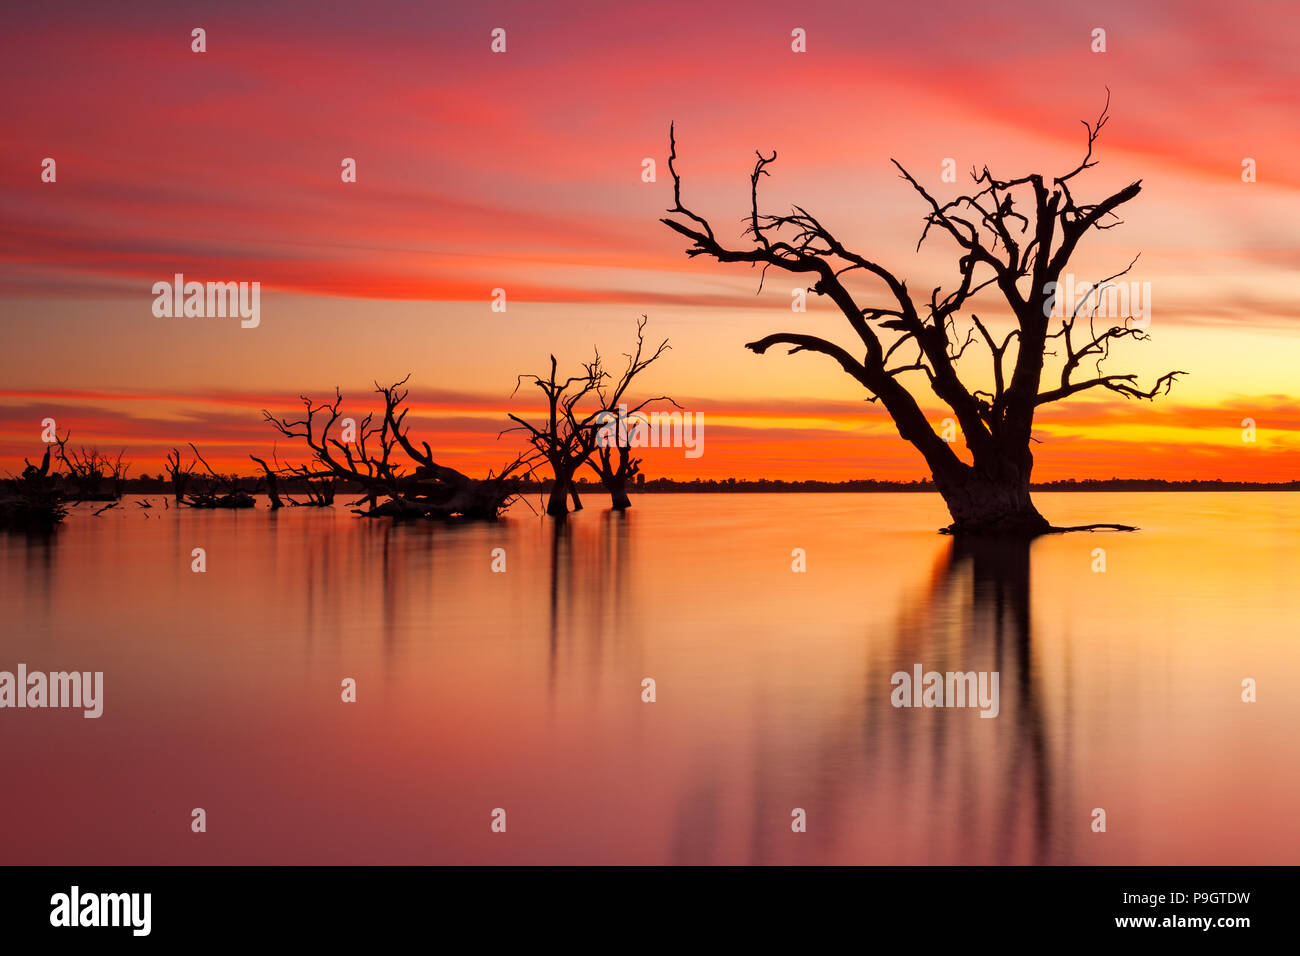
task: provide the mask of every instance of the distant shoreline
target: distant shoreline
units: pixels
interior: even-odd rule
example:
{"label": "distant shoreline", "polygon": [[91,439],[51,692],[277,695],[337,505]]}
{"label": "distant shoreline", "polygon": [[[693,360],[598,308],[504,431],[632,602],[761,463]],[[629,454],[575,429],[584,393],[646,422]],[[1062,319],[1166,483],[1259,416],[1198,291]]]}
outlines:
{"label": "distant shoreline", "polygon": [[[629,490],[635,493],[806,493],[844,492],[849,493],[938,493],[932,481],[896,482],[870,480],[835,482],[811,481],[715,481],[683,482],[659,479]],[[1300,491],[1300,480],[1285,482],[1248,482],[1213,480],[1172,481],[1157,479],[1109,479],[1105,480],[1067,480],[1031,484],[1031,490],[1037,492],[1187,492],[1210,491],[1226,492],[1275,491]],[[601,489],[597,483],[583,489],[594,493]]]}
{"label": "distant shoreline", "polygon": [[[628,486],[630,494],[717,493],[938,493],[932,481],[888,481],[867,479],[833,482],[812,480],[794,481],[755,479],[718,479],[683,481],[662,478]],[[1031,490],[1037,492],[1199,492],[1300,491],[1300,480],[1281,482],[1251,482],[1214,480],[1112,479],[1099,480],[1068,480],[1032,483]],[[168,494],[171,489],[170,482],[154,478],[127,478],[121,486],[124,494]],[[580,494],[595,496],[606,492],[598,482],[581,481],[576,483]],[[519,491],[526,495],[549,491],[550,481],[524,483]],[[281,478],[280,491],[291,495],[305,491],[300,482]],[[258,478],[249,476],[238,481],[252,493],[258,493]],[[341,481],[338,485],[339,493],[348,494],[360,491]]]}

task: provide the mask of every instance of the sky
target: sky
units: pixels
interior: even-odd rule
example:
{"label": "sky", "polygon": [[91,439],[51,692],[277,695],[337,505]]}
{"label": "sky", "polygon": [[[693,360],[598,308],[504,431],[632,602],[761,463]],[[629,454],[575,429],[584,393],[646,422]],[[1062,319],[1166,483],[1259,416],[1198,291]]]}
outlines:
{"label": "sky", "polygon": [[[40,455],[41,420],[52,416],[74,444],[126,450],[135,474],[160,472],[166,449],[193,441],[217,467],[254,470],[247,454],[302,458],[261,419],[341,388],[357,416],[374,408],[373,385],[411,375],[412,429],[448,465],[483,474],[520,450],[504,416],[538,409],[516,376],[545,369],[550,354],[574,371],[597,348],[613,361],[633,343],[638,316],[673,348],[644,375],[640,396],[667,394],[704,420],[704,454],[650,450],[647,477],[924,478],[924,463],[856,384],[822,355],[751,354],[743,344],[775,331],[808,331],[851,345],[852,333],[830,304],[811,297],[806,314],[790,311],[793,282],[738,266],[684,256],[684,240],[658,222],[672,198],[666,167],[669,123],[675,123],[684,200],[739,243],[755,149],[779,153],[762,193],[769,211],[805,206],[845,241],[923,289],[954,280],[954,254],[937,236],[917,251],[923,206],[889,161],[896,158],[939,196],[957,195],[973,164],[1007,176],[1066,172],[1081,159],[1085,129],[1110,94],[1110,120],[1076,192],[1098,199],[1139,178],[1144,186],[1118,228],[1090,235],[1072,264],[1082,280],[1112,275],[1141,252],[1130,278],[1150,285],[1150,340],[1119,348],[1106,370],[1137,372],[1144,387],[1165,370],[1187,370],[1169,396],[1147,403],[1096,390],[1041,411],[1035,427],[1035,479],[1137,477],[1285,480],[1300,478],[1298,239],[1300,216],[1300,66],[1293,50],[1300,9],[1284,3],[952,3],[654,4],[141,2],[122,10],[98,3],[46,3],[4,11],[0,39],[0,206],[0,471]],[[260,281],[260,325],[242,329],[237,318],[155,317],[153,285],[178,273],[193,281]],[[992,326],[1006,321],[991,298],[979,310]],[[948,157],[962,173],[956,185],[939,178]],[[356,182],[341,181],[343,158],[356,160]],[[206,31],[206,52],[191,51],[193,29]],[[806,31],[806,53],[790,49],[795,28]],[[506,30],[506,52],[490,49],[495,28]],[[56,160],[55,182],[41,181],[44,158]],[[506,311],[492,311],[493,289],[506,290]],[[1092,52],[1094,29],[1105,29],[1106,52]],[[655,182],[642,181],[646,157],[657,161]],[[1244,159],[1254,159],[1256,182],[1242,181]],[[944,409],[922,401],[937,424]]]}

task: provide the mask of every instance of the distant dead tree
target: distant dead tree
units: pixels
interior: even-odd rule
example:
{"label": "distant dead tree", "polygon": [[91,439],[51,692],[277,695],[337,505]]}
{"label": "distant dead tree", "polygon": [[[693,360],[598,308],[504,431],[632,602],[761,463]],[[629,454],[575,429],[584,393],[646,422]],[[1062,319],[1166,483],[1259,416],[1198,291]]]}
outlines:
{"label": "distant dead tree", "polygon": [[[328,507],[334,504],[337,479],[332,473],[322,473],[311,466],[298,464],[282,465],[276,457],[274,468],[261,458],[250,454],[250,458],[264,469],[264,482],[273,510],[283,507],[286,500],[290,506]],[[300,501],[286,493],[281,500],[278,483],[281,478],[300,486],[306,495],[306,500]]]}
{"label": "distant dead tree", "polygon": [[519,478],[525,467],[522,456],[483,479],[474,479],[436,461],[428,442],[415,443],[405,427],[408,376],[391,386],[376,385],[376,392],[384,398],[384,410],[377,419],[372,412],[349,424],[353,435],[343,435],[341,391],[337,387],[333,402],[318,402],[301,395],[304,411],[302,419],[279,418],[264,410],[262,417],[284,436],[304,442],[314,458],[314,464],[297,469],[296,476],[313,482],[314,494],[332,497],[335,479],[360,487],[363,495],[353,512],[366,517],[496,519],[518,493]]}
{"label": "distant dead tree", "polygon": [[660,396],[643,401],[628,408],[626,394],[635,376],[670,348],[666,338],[651,355],[643,359],[645,317],[638,319],[636,350],[627,356],[627,364],[622,374],[610,388],[604,380],[597,383],[596,398],[603,412],[594,417],[595,428],[579,432],[592,452],[586,462],[599,476],[604,487],[611,497],[611,505],[614,510],[624,510],[632,506],[626,489],[640,472],[641,459],[633,456],[633,448],[638,447],[637,437],[646,427],[642,412],[652,404],[666,402],[679,407],[669,396]]}
{"label": "distant dead tree", "polygon": [[191,462],[183,466],[181,459],[181,454],[178,448],[173,448],[167,455],[167,473],[170,477],[175,501],[182,502],[197,462]]}
{"label": "distant dead tree", "polygon": [[639,422],[633,421],[627,426],[614,426],[619,430],[607,441],[598,443],[595,454],[586,462],[600,477],[603,486],[611,495],[611,507],[615,510],[625,510],[632,506],[627,491],[628,486],[640,473],[641,459],[632,457],[630,441],[640,427]]}
{"label": "distant dead tree", "polygon": [[113,496],[119,500],[122,496],[127,473],[132,465],[128,462],[123,462],[124,449],[112,462],[108,469],[108,475]]}
{"label": "distant dead tree", "polygon": [[82,448],[78,450],[69,449],[67,443],[71,436],[71,432],[66,436],[57,440],[60,462],[66,470],[67,481],[70,486],[71,497],[78,501],[92,500],[100,493],[103,476],[104,461],[97,449]]}
{"label": "distant dead tree", "polygon": [[637,375],[669,349],[666,338],[649,357],[643,357],[645,317],[638,319],[636,348],[621,376],[611,383],[598,350],[592,361],[583,364],[579,374],[559,379],[557,358],[551,354],[549,375],[519,374],[515,392],[527,381],[539,389],[546,402],[545,420],[535,424],[512,412],[508,417],[516,424],[502,433],[523,431],[534,452],[526,459],[532,467],[545,462],[552,472],[553,482],[546,509],[548,516],[564,517],[571,499],[575,511],[582,508],[574,477],[585,464],[591,467],[601,478],[615,508],[622,509],[631,506],[626,493],[627,481],[635,475],[640,463],[631,457],[626,419],[656,401],[672,401],[665,396],[649,399],[629,410],[626,406],[626,392]]}
{"label": "distant dead tree", "polygon": [[284,506],[278,492],[278,472],[271,469],[263,459],[250,454],[249,458],[261,466],[264,471],[264,484],[270,503],[271,510],[276,510]]}
{"label": "distant dead tree", "polygon": [[303,484],[305,488],[306,501],[300,502],[290,498],[290,504],[323,507],[332,506],[335,499],[337,484],[337,478],[333,475],[328,474],[319,476],[309,475],[303,477]]}
{"label": "distant dead tree", "polygon": [[48,530],[63,520],[67,513],[62,488],[62,476],[58,472],[57,459],[51,457],[56,444],[47,444],[40,465],[33,465],[28,459],[24,459],[24,468],[21,475],[0,480],[0,528],[27,530]]}
{"label": "distant dead tree", "polygon": [[[1120,225],[1116,210],[1139,194],[1140,180],[1095,203],[1075,200],[1075,178],[1094,165],[1093,147],[1108,118],[1109,98],[1095,124],[1084,123],[1088,137],[1083,161],[1061,176],[1031,174],[1008,180],[972,169],[973,192],[941,203],[896,160],[893,164],[928,207],[918,247],[935,228],[956,244],[958,281],[945,295],[936,287],[925,301],[914,298],[904,279],[872,258],[848,249],[825,225],[799,205],[786,215],[759,214],[758,185],[777,155],[758,155],[751,176],[751,202],[744,233],[751,240],[747,248],[729,247],[707,220],[682,204],[674,130],[670,128],[670,165],[675,201],[662,222],[691,242],[686,255],[773,268],[812,278],[811,293],[830,298],[859,340],[850,348],[807,333],[779,331],[745,346],[760,355],[777,345],[830,357],[887,409],[900,435],[922,454],[953,519],[946,532],[1022,536],[1105,527],[1132,531],[1126,524],[1055,528],[1037,511],[1030,498],[1032,426],[1037,408],[1089,390],[1105,389],[1128,398],[1152,399],[1168,390],[1181,371],[1167,372],[1143,390],[1132,373],[1109,374],[1100,370],[1113,345],[1125,339],[1144,341],[1149,336],[1130,319],[1100,326],[1086,301],[1060,310],[1056,294],[1072,254],[1087,233]],[[946,405],[962,431],[970,460],[963,460],[928,421],[917,399],[922,377],[932,395]],[[985,288],[999,295],[1015,324],[1000,341],[974,313],[964,329],[959,313]],[[971,346],[987,350],[986,387],[973,388],[958,376],[958,362]],[[856,276],[869,280],[882,297],[868,301],[847,282]],[[1051,354],[1060,364],[1059,379],[1045,383],[1045,358]],[[1093,286],[1102,289],[1129,271],[1130,266]]]}
{"label": "distant dead tree", "polygon": [[199,491],[188,494],[181,502],[190,507],[200,509],[239,509],[255,507],[254,497],[240,488],[238,476],[233,474],[220,474],[212,468],[193,443],[189,444],[199,463],[207,471],[207,477],[194,475],[194,484],[199,486]]}
{"label": "distant dead tree", "polygon": [[[65,437],[56,440],[62,465],[67,469],[67,478],[74,490],[74,497],[79,501],[109,501],[121,498],[123,481],[131,463],[123,461],[125,450],[120,451],[115,459],[99,451],[97,447],[72,449],[67,444],[71,436],[70,432]],[[106,479],[111,490],[105,491]]]}
{"label": "distant dead tree", "polygon": [[526,458],[530,468],[545,462],[552,470],[553,482],[546,510],[546,514],[558,517],[567,516],[569,498],[573,501],[574,511],[583,507],[573,478],[590,453],[579,437],[580,427],[572,410],[586,395],[595,390],[593,365],[584,365],[583,373],[560,380],[558,376],[558,362],[553,353],[550,357],[550,372],[546,378],[533,374],[520,375],[517,379],[516,392],[526,379],[532,381],[547,400],[547,419],[540,425],[535,425],[511,412],[508,417],[518,424],[501,433],[524,430],[534,451]]}

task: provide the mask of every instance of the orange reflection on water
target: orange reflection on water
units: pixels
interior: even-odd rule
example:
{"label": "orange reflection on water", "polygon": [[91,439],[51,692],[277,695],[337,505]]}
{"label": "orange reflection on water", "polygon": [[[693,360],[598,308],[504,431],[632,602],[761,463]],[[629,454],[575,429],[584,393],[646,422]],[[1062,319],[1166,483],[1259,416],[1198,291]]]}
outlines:
{"label": "orange reflection on water", "polygon": [[[1142,525],[1138,534],[1067,534],[1024,545],[956,542],[933,533],[947,518],[933,495],[639,495],[630,514],[611,514],[597,498],[562,527],[519,506],[499,525],[395,525],[353,518],[345,509],[231,513],[141,510],[129,502],[94,519],[83,506],[52,539],[0,537],[0,589],[8,619],[0,668],[103,670],[106,708],[98,721],[68,711],[0,710],[0,746],[8,773],[0,857],[14,863],[1279,863],[1295,861],[1300,830],[1289,810],[1300,797],[1294,688],[1300,669],[1294,637],[1300,523],[1290,494],[1040,494],[1039,508],[1061,524],[1113,519]],[[891,707],[891,674],[918,664],[935,671],[998,671],[1001,713]],[[208,833],[189,831],[193,807],[207,810]],[[1241,702],[1241,680],[1258,680],[1259,702]],[[358,703],[340,701],[342,678],[357,680]],[[207,573],[190,571],[192,548],[207,549]],[[490,813],[507,810],[507,833],[490,833]],[[807,811],[808,832],[791,833],[792,809]],[[1107,833],[1091,832],[1093,808],[1107,810]],[[505,548],[507,573],[492,573],[492,549]],[[643,678],[655,678],[657,702],[641,702]],[[793,549],[805,550],[807,572],[792,572]]]}

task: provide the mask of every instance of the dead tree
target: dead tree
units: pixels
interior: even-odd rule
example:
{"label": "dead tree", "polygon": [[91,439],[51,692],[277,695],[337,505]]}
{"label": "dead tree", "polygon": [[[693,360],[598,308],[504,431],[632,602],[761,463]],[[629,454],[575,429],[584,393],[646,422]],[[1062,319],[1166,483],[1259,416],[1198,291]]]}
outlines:
{"label": "dead tree", "polygon": [[[273,448],[274,468],[261,458],[250,454],[250,458],[263,468],[264,474],[262,484],[267,490],[272,510],[282,507],[286,501],[291,506],[328,507],[334,503],[336,485],[338,480],[332,473],[323,473],[311,465],[295,464],[282,464]],[[280,496],[280,479],[286,480],[290,486],[303,488],[307,500],[301,501],[287,493]]]}
{"label": "dead tree", "polygon": [[544,394],[547,404],[546,418],[540,427],[511,412],[508,417],[517,425],[502,433],[519,430],[525,431],[534,452],[528,457],[529,467],[545,462],[551,470],[554,479],[545,513],[554,517],[564,517],[568,512],[568,501],[572,499],[575,512],[583,507],[573,478],[591,454],[580,435],[573,409],[583,398],[596,390],[599,361],[585,365],[582,373],[562,380],[558,379],[558,362],[553,353],[550,357],[550,372],[546,378],[535,374],[524,374],[517,377],[516,391],[528,379]]}
{"label": "dead tree", "polygon": [[304,503],[291,499],[291,504],[297,505],[302,504],[318,507],[328,507],[333,505],[336,493],[337,479],[332,475],[322,475],[318,476],[305,476],[303,482],[307,499]]}
{"label": "dead tree", "polygon": [[485,479],[472,479],[453,469],[435,461],[429,444],[421,441],[418,448],[402,425],[409,409],[402,407],[407,395],[404,379],[390,387],[377,389],[385,398],[385,419],[397,442],[416,466],[412,479],[419,499],[427,503],[437,517],[439,512],[473,518],[495,519],[517,495],[520,478],[528,471],[524,455],[518,456],[498,472],[490,472]]}
{"label": "dead tree", "polygon": [[264,471],[264,484],[270,503],[271,510],[276,510],[284,506],[278,492],[278,473],[272,470],[262,458],[249,454],[250,459],[260,465]]}
{"label": "dead tree", "polygon": [[405,426],[408,377],[390,386],[375,385],[384,402],[384,411],[377,417],[371,412],[358,421],[348,421],[346,435],[342,418],[342,393],[336,388],[335,401],[318,403],[303,395],[304,417],[296,419],[279,418],[264,410],[264,419],[286,437],[305,442],[314,459],[314,465],[297,467],[295,476],[313,483],[314,493],[332,500],[335,480],[358,487],[363,495],[353,513],[367,517],[496,519],[517,494],[519,475],[525,465],[520,457],[497,473],[476,480],[436,461],[428,442],[415,443]]}
{"label": "dead tree", "polygon": [[212,468],[193,443],[189,443],[198,463],[202,465],[208,474],[206,478],[198,478],[199,490],[186,496],[181,502],[190,507],[200,509],[239,509],[255,507],[255,498],[239,487],[239,476],[218,473]]}
{"label": "dead tree", "polygon": [[[301,478],[334,477],[359,487],[365,496],[355,504],[366,506],[365,510],[354,509],[354,513],[375,518],[384,514],[396,517],[416,517],[417,509],[407,504],[399,487],[401,468],[392,461],[397,442],[389,430],[386,413],[376,425],[373,413],[367,413],[358,423],[348,422],[339,427],[342,433],[350,424],[356,435],[336,439],[333,430],[342,417],[342,392],[336,388],[335,401],[318,403],[306,396],[300,396],[305,416],[299,419],[278,418],[265,409],[262,416],[285,437],[305,442],[314,460],[313,466],[296,466],[296,475]],[[385,508],[380,510],[380,498],[385,499]]]}
{"label": "dead tree", "polygon": [[[801,332],[777,332],[746,345],[759,355],[776,346],[828,356],[887,409],[900,435],[922,454],[953,519],[948,533],[1027,535],[1104,527],[1132,530],[1122,524],[1056,528],[1040,515],[1030,498],[1034,414],[1039,407],[1089,390],[1105,389],[1128,398],[1152,399],[1167,391],[1181,371],[1167,372],[1145,390],[1131,373],[1104,373],[1100,366],[1120,339],[1147,340],[1147,333],[1130,319],[1100,327],[1082,302],[1053,321],[1057,288],[1083,236],[1119,225],[1116,210],[1139,194],[1140,180],[1096,202],[1075,200],[1076,177],[1093,166],[1093,147],[1107,119],[1108,102],[1095,124],[1086,123],[1086,151],[1079,165],[1059,176],[1031,174],[1008,180],[972,168],[973,191],[941,203],[896,160],[893,164],[928,207],[917,248],[935,229],[956,245],[958,280],[946,294],[936,287],[925,300],[914,297],[904,279],[872,258],[849,249],[820,221],[799,205],[785,216],[759,213],[758,185],[777,155],[758,155],[751,176],[751,205],[745,220],[748,248],[731,247],[715,234],[713,226],[682,203],[674,130],[670,129],[670,164],[675,202],[662,222],[691,242],[686,255],[778,269],[811,278],[810,293],[830,298],[858,340],[851,348]],[[963,460],[927,419],[917,398],[925,387],[950,410],[962,432],[969,460]],[[1011,314],[1012,328],[1000,341],[974,313],[966,326],[960,315],[985,288],[1000,297],[999,311]],[[989,389],[971,387],[958,376],[958,361],[971,348],[987,350]],[[1045,382],[1045,358],[1052,354],[1060,361],[1059,379]],[[875,288],[870,299],[848,280],[861,279]],[[1097,284],[1101,287],[1127,273],[1127,268]]]}
{"label": "dead tree", "polygon": [[615,510],[625,510],[632,506],[627,491],[628,486],[640,472],[641,459],[633,456],[633,448],[638,447],[637,437],[645,428],[642,412],[652,404],[665,401],[677,407],[671,398],[664,396],[648,399],[632,407],[627,408],[626,393],[635,376],[656,360],[670,348],[665,338],[653,353],[644,359],[644,329],[647,319],[644,315],[638,320],[635,352],[626,356],[627,364],[619,379],[609,388],[603,380],[597,383],[596,396],[602,411],[593,418],[594,428],[577,430],[592,451],[586,462],[599,476],[603,486],[611,497],[611,507]]}
{"label": "dead tree", "polygon": [[591,362],[582,364],[582,373],[559,380],[557,358],[551,354],[549,375],[525,374],[518,376],[515,393],[526,380],[541,390],[546,402],[546,418],[537,425],[512,412],[508,417],[517,424],[505,432],[523,431],[534,451],[528,460],[531,465],[547,464],[554,478],[546,509],[546,514],[560,518],[567,514],[570,499],[576,511],[582,508],[574,476],[586,464],[600,475],[615,509],[630,507],[625,484],[637,471],[629,452],[630,444],[625,426],[628,414],[636,414],[653,402],[669,400],[662,396],[644,401],[628,412],[625,395],[635,377],[670,348],[665,339],[650,356],[643,358],[645,315],[638,320],[637,346],[621,376],[611,384],[598,350]]}
{"label": "dead tree", "polygon": [[338,479],[334,474],[319,472],[311,466],[298,464],[278,467],[277,474],[288,479],[300,489],[306,500],[301,500],[291,495],[285,496],[290,506],[329,507],[334,504]]}
{"label": "dead tree", "polygon": [[122,461],[126,449],[122,449],[116,459],[112,461],[107,471],[114,497],[118,499],[122,497],[126,475],[132,463]]}
{"label": "dead tree", "polygon": [[[632,458],[631,447],[623,436],[617,436],[608,443],[598,446],[596,454],[587,462],[600,477],[602,484],[611,496],[611,507],[615,510],[625,510],[631,507],[631,501],[627,491],[628,484],[640,473],[641,458]],[[631,426],[634,433],[637,427],[635,423]],[[624,429],[624,436],[629,431]]]}
{"label": "dead tree", "polygon": [[[67,470],[66,480],[73,486],[75,500],[80,501],[110,501],[120,498],[122,483],[131,464],[122,462],[124,450],[114,459],[99,451],[97,447],[72,449],[68,447],[70,432],[61,439],[56,438],[61,463]],[[105,491],[106,478],[111,490]]]}
{"label": "dead tree", "polygon": [[167,469],[172,485],[174,500],[179,503],[183,501],[192,475],[197,463],[193,461],[187,465],[182,465],[180,452],[178,448],[173,448],[167,455]]}
{"label": "dead tree", "polygon": [[62,487],[62,476],[58,472],[56,464],[52,470],[53,444],[47,444],[40,465],[34,465],[25,458],[23,472],[17,477],[12,476],[0,482],[0,528],[27,530],[48,530],[60,523],[67,514]]}

